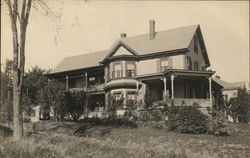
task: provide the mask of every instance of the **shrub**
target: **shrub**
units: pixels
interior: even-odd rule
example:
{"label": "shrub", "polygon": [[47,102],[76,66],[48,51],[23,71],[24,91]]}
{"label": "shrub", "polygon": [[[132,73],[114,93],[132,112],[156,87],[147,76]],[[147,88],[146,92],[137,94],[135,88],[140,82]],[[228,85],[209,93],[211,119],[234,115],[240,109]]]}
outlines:
{"label": "shrub", "polygon": [[168,113],[169,113],[168,117],[167,126],[169,129],[170,130],[177,131],[183,133],[191,133],[196,134],[205,133],[206,131],[207,120],[207,116],[202,113],[196,106],[179,106],[181,107],[174,106],[170,106],[169,109]]}
{"label": "shrub", "polygon": [[208,121],[207,128],[207,132],[210,134],[223,136],[227,136],[230,135],[231,131],[229,125],[229,123],[224,113],[220,111],[216,110],[214,110],[210,113],[211,117]]}
{"label": "shrub", "polygon": [[0,136],[10,136],[14,133],[13,132],[10,128],[0,125]]}

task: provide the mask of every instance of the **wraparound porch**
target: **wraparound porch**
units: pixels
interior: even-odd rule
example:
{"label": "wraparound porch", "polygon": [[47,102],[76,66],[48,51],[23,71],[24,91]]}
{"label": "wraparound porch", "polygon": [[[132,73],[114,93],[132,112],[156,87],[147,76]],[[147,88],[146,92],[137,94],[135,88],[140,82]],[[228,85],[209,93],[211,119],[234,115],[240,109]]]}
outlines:
{"label": "wraparound porch", "polygon": [[201,107],[212,107],[213,101],[217,98],[219,90],[221,87],[214,82],[211,76],[216,72],[210,71],[199,71],[181,70],[177,70],[171,69],[161,73],[149,76],[141,76],[136,79],[138,80],[137,87],[137,94],[140,94],[141,89],[142,85],[146,86],[144,94],[145,95],[144,99],[150,98],[152,102],[163,100],[167,100],[171,99],[176,106],[185,105],[192,105],[196,103]]}

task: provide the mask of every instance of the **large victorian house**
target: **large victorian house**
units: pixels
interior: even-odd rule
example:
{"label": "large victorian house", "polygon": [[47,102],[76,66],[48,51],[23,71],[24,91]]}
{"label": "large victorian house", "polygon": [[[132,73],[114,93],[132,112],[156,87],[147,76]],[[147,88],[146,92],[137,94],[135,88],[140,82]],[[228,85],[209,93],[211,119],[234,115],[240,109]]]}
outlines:
{"label": "large victorian house", "polygon": [[195,25],[160,31],[155,31],[155,21],[151,20],[149,24],[149,33],[131,37],[127,37],[126,33],[122,33],[120,38],[107,50],[98,52],[68,57],[64,58],[48,76],[51,79],[55,79],[60,80],[65,83],[67,89],[72,90],[84,90],[87,94],[88,98],[87,100],[88,108],[93,110],[97,107],[103,106],[107,111],[109,106],[111,97],[117,100],[124,98],[124,103],[135,100],[144,100],[148,98],[153,102],[169,99],[176,105],[180,105],[184,104],[189,105],[196,103],[201,107],[212,107],[212,103],[219,97],[220,85],[212,80],[212,76],[215,72],[208,69],[210,63],[201,30],[199,25]]}

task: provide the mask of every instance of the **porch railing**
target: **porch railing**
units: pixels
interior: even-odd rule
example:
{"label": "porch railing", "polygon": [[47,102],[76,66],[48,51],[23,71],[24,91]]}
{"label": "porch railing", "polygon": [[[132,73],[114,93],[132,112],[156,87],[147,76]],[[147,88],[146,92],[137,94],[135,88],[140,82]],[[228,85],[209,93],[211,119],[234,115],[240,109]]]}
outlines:
{"label": "porch railing", "polygon": [[210,99],[206,99],[194,98],[175,98],[174,101],[174,105],[177,106],[181,106],[185,105],[190,106],[194,104],[196,104],[201,107],[212,107],[212,105],[210,101]]}

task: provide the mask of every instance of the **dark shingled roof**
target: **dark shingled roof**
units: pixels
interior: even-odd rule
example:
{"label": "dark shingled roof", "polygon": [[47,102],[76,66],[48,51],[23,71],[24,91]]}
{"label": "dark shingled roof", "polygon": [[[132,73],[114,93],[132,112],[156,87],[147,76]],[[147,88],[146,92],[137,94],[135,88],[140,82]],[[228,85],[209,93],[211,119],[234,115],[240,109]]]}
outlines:
{"label": "dark shingled roof", "polygon": [[53,69],[51,73],[56,73],[73,70],[81,69],[90,67],[94,67],[100,65],[99,62],[107,55],[106,51],[100,51],[92,53],[91,53],[79,55],[68,57],[65,58]]}
{"label": "dark shingled roof", "polygon": [[126,38],[122,38],[120,39],[123,43],[127,45],[140,55],[143,55],[152,53],[163,52],[168,51],[181,49],[188,48],[189,45],[191,41],[198,26],[199,25],[193,25],[189,26],[183,27],[162,31],[156,32],[156,34],[153,40],[149,40],[149,34],[147,34],[131,37]]}
{"label": "dark shingled roof", "polygon": [[189,45],[193,37],[195,32],[200,25],[190,25],[192,26],[187,26],[168,30],[156,32],[156,34],[153,40],[149,40],[149,33],[145,34],[131,37],[123,38],[118,39],[108,51],[103,51],[92,53],[80,55],[69,57],[64,58],[55,68],[50,74],[56,73],[73,70],[86,68],[90,67],[99,66],[101,61],[105,59],[114,47],[116,47],[117,43],[122,42],[126,45],[132,49],[139,55],[144,55],[152,53],[164,52],[168,51],[188,48]]}

